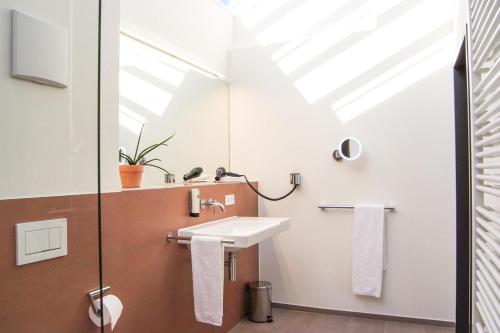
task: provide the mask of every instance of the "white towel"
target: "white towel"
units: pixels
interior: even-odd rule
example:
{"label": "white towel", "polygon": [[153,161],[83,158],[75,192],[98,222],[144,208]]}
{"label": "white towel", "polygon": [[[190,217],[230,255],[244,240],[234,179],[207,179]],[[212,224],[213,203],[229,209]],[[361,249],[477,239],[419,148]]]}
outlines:
{"label": "white towel", "polygon": [[195,316],[197,321],[214,325],[222,326],[223,308],[224,269],[224,255],[222,241],[221,237],[199,236],[193,236],[191,240],[191,252],[193,280],[193,289]]}
{"label": "white towel", "polygon": [[375,297],[380,298],[382,289],[383,271],[385,268],[385,235],[384,206],[380,205],[363,205],[355,207],[353,238],[353,255],[352,278],[352,292],[355,294]]}

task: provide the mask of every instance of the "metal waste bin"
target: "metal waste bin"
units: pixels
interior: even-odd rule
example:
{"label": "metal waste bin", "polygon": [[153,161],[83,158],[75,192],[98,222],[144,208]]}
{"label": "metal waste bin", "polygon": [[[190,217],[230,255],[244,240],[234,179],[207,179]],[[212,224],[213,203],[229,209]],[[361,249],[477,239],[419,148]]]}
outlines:
{"label": "metal waste bin", "polygon": [[249,283],[250,297],[250,311],[249,320],[256,322],[273,322],[271,301],[272,295],[272,285],[270,282],[262,281],[254,281]]}

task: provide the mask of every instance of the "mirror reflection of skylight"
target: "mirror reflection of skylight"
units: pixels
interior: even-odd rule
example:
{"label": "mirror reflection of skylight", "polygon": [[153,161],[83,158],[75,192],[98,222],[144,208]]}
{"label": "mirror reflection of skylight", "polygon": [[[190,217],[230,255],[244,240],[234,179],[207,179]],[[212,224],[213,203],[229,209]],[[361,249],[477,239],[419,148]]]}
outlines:
{"label": "mirror reflection of skylight", "polygon": [[123,60],[121,56],[129,54],[133,54],[141,58],[145,61],[151,61],[156,62],[163,63],[174,68],[183,72],[187,72],[190,68],[190,66],[183,62],[155,49],[137,41],[125,35],[121,34],[120,37],[120,64]]}
{"label": "mirror reflection of skylight", "polygon": [[137,134],[148,115],[144,113],[152,113],[158,116],[163,115],[173,97],[174,92],[181,84],[190,68],[187,64],[124,35],[120,35],[120,63],[119,82],[120,104],[119,108],[120,116],[120,125]]}
{"label": "mirror reflection of skylight", "polygon": [[146,118],[140,115],[128,108],[123,105],[119,105],[119,122],[120,126],[127,128],[128,130],[137,135],[140,133],[142,127],[146,122]]}
{"label": "mirror reflection of skylight", "polygon": [[121,54],[120,65],[121,69],[131,68],[135,68],[159,79],[177,88],[183,81],[185,76],[185,72],[179,70],[174,67],[165,64],[159,61],[147,61],[142,57],[138,55],[131,52],[124,52]]}
{"label": "mirror reflection of skylight", "polygon": [[169,92],[156,86],[155,84],[150,82],[146,79],[141,78],[122,69],[121,68],[119,75],[120,76],[119,83],[119,90],[120,96],[122,96],[139,106],[143,109],[151,112],[159,116],[161,116],[165,111],[172,98],[172,94]]}

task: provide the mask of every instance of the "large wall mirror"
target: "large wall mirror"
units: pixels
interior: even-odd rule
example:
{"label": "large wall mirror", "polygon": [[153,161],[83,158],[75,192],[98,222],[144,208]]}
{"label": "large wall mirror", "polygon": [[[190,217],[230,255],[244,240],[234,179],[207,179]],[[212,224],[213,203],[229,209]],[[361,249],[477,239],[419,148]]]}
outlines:
{"label": "large wall mirror", "polygon": [[[157,159],[153,163],[175,175],[177,183],[182,182],[182,176],[194,167],[202,167],[205,174],[213,175],[217,167],[229,165],[229,114],[228,83],[181,58],[137,36],[122,31],[120,36],[119,121],[119,145],[129,154],[134,154],[138,137],[143,127],[140,149],[158,143],[169,136],[174,135],[166,144],[148,155],[146,159]],[[165,184],[165,172],[155,167],[144,167],[142,187],[155,186]]]}

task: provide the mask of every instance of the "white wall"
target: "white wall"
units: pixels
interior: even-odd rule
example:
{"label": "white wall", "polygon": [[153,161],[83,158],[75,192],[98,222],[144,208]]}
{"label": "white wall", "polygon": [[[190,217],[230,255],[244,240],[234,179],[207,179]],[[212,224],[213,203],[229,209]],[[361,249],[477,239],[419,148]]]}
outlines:
{"label": "white wall", "polygon": [[[68,28],[70,32],[70,83],[67,89],[59,89],[10,78],[10,47],[0,47],[0,69],[2,122],[0,122],[1,154],[7,157],[0,164],[0,171],[3,175],[0,181],[0,198],[32,197],[87,193],[95,193],[97,189],[97,67],[98,1],[75,0],[71,1],[53,0],[42,3],[33,0],[11,1],[3,0],[0,4],[0,44],[10,45],[10,9],[16,9],[41,19]],[[118,37],[120,13],[118,0],[103,1],[102,43],[101,138],[101,176],[103,189],[111,192],[120,188],[117,166],[118,126],[117,114],[118,104],[118,82],[119,50]]]}
{"label": "white wall", "polygon": [[120,47],[119,38],[120,16],[120,0],[107,0],[102,2],[101,52],[101,150],[101,184],[103,192],[108,192],[119,191],[121,187],[118,168],[119,126],[118,119],[119,91],[119,65]]}
{"label": "white wall", "polygon": [[[97,27],[98,1],[67,0],[51,0],[42,2],[30,0],[1,0],[0,5],[0,43],[6,47],[0,48],[0,99],[2,103],[2,120],[0,124],[0,155],[5,156],[0,163],[0,171],[3,175],[0,181],[0,198],[11,198],[86,193],[95,193],[97,189]],[[101,173],[103,191],[120,191],[117,159],[118,143],[118,85],[120,4],[125,5],[124,13],[132,13],[139,21],[138,26],[148,32],[148,37],[154,36],[156,29],[160,32],[157,38],[180,49],[185,47],[184,55],[225,74],[228,49],[232,41],[232,18],[213,1],[157,1],[146,7],[144,2],[111,0],[103,2],[102,42],[101,135]],[[70,53],[70,83],[68,89],[59,89],[10,78],[10,9],[16,9],[70,29],[71,48]],[[141,9],[150,8],[154,11],[137,11],[130,8],[139,3]],[[141,19],[153,25],[140,26]]]}
{"label": "white wall", "polygon": [[168,49],[172,49],[183,56],[222,74],[226,74],[229,49],[232,47],[232,28],[233,20],[231,16],[213,0],[145,0],[141,1],[133,0],[121,0],[121,26]]}
{"label": "white wall", "polygon": [[[260,260],[261,279],[273,282],[273,301],[314,307],[454,321],[455,286],[454,133],[452,65],[457,37],[454,32],[462,30],[452,26],[457,2],[450,3],[442,12],[421,10],[416,18],[427,25],[404,25],[412,19],[403,15],[415,7],[408,2],[379,18],[375,29],[361,25],[353,33],[290,74],[285,74],[271,56],[285,44],[272,42],[266,46],[259,45],[255,37],[303,1],[293,1],[249,29],[237,21],[235,29],[235,47],[230,56],[231,160],[232,170],[259,180],[259,188],[268,195],[278,195],[289,190],[288,177],[289,172],[301,172],[303,179],[299,190],[288,199],[278,202],[260,201],[260,214],[266,216],[290,216],[292,221],[290,230],[261,245]],[[383,296],[381,300],[351,295],[352,211],[321,210],[316,207],[323,203],[394,203],[398,210],[387,213],[388,269],[384,276]],[[358,137],[364,145],[363,158],[354,162],[335,162],[330,155],[342,138],[348,135]],[[374,62],[378,55],[395,45],[398,36],[389,38],[383,28],[399,19],[404,21],[396,32],[403,34],[406,45],[381,61]],[[357,91],[361,87],[367,87],[350,106],[350,114],[366,111],[349,121],[343,123],[338,116],[349,109],[332,109],[332,104]],[[348,4],[315,27],[316,31],[307,37],[313,37],[334,22],[338,22],[353,9]],[[444,48],[417,61],[412,57],[444,41]],[[382,34],[382,40],[360,53],[365,42]],[[330,92],[314,101],[316,92],[333,86]],[[420,28],[430,29],[433,22],[436,27],[419,36]],[[397,69],[396,74],[380,79]],[[292,27],[283,30],[289,36]],[[342,57],[343,52],[350,52],[349,57]],[[352,77],[362,67],[367,69]],[[330,60],[330,67],[322,66]],[[378,81],[373,87],[365,86]]]}
{"label": "white wall", "polygon": [[[31,0],[1,0],[0,5],[0,97],[1,104],[0,142],[0,198],[11,198],[96,192],[97,187],[97,33],[98,1],[71,0],[58,0],[37,1]],[[10,78],[10,59],[11,9],[16,9],[46,21],[68,28],[70,32],[69,84],[67,89],[56,88]]]}

